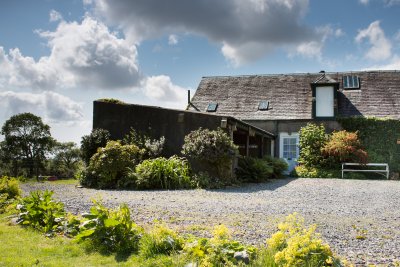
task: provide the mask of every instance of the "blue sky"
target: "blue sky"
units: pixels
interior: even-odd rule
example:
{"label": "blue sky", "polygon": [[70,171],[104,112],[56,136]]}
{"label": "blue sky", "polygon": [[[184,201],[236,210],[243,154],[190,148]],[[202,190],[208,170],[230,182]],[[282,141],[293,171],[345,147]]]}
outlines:
{"label": "blue sky", "polygon": [[187,90],[194,92],[202,76],[256,74],[355,70],[374,69],[400,69],[400,0],[339,0],[335,1],[319,0],[192,0],[140,0],[73,0],[69,1],[53,0],[2,0],[0,4],[0,125],[12,115],[22,112],[32,112],[42,117],[51,127],[53,136],[60,141],[80,141],[81,136],[90,132],[91,128],[93,100],[101,98],[116,98],[126,102],[177,108],[185,108]]}

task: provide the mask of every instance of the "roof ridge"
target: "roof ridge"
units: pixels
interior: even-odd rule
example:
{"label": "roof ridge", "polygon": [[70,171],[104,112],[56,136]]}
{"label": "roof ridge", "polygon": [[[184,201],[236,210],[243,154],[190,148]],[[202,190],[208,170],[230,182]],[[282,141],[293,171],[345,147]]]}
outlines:
{"label": "roof ridge", "polygon": [[[299,72],[295,73],[284,73],[258,74],[228,75],[203,76],[202,79],[211,78],[218,78],[247,77],[254,77],[259,76],[264,77],[262,76],[268,77],[289,76],[298,76],[311,75],[315,75],[322,74],[319,72]],[[338,75],[342,74],[361,73],[395,73],[399,72],[400,74],[400,70],[354,70],[350,71],[339,71],[325,72],[325,74],[334,74]]]}

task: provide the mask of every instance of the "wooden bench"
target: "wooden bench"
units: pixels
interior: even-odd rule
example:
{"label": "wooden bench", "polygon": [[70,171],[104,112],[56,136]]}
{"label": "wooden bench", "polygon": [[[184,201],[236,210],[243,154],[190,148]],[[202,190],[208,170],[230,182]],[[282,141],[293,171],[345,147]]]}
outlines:
{"label": "wooden bench", "polygon": [[[363,164],[355,163],[342,163],[342,179],[344,176],[344,172],[375,172],[379,174],[384,175],[388,180],[389,178],[389,165],[386,163],[370,163],[362,165]],[[350,169],[345,167],[348,166],[364,166],[381,167],[385,167],[385,169]]]}

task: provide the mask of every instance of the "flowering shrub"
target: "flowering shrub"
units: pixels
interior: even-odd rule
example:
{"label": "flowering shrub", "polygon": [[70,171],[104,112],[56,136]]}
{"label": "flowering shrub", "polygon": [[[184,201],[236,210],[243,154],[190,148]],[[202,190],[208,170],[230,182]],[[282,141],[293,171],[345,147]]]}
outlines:
{"label": "flowering shrub", "polygon": [[274,258],[277,265],[286,267],[299,266],[323,266],[330,265],[334,262],[333,254],[329,246],[322,241],[319,234],[315,233],[316,225],[312,225],[308,229],[304,227],[304,219],[298,216],[296,212],[286,217],[285,221],[279,224],[278,227],[279,231],[273,234],[270,239],[267,240],[268,248],[276,252]]}
{"label": "flowering shrub", "polygon": [[[92,156],[90,163],[86,171],[86,180],[82,179],[83,185],[87,186],[103,188],[115,188],[119,180],[127,173],[128,168],[134,168],[140,159],[141,151],[136,145],[122,145],[117,141],[109,141],[105,148],[99,148],[97,153]],[[89,177],[91,181],[87,181]]]}
{"label": "flowering shrub", "polygon": [[131,128],[130,132],[126,135],[122,141],[123,144],[128,145],[136,145],[139,149],[143,150],[142,157],[142,159],[156,158],[162,155],[162,152],[164,148],[165,141],[165,137],[163,136],[159,139],[152,139],[148,136],[142,133],[136,131],[135,129]]}
{"label": "flowering shrub", "polygon": [[357,132],[348,132],[345,130],[333,132],[328,141],[322,149],[322,154],[326,157],[332,159],[333,163],[350,162],[356,162],[366,164],[368,160],[368,155],[366,151],[362,149],[361,142],[359,141]]}
{"label": "flowering shrub", "polygon": [[182,150],[182,154],[195,161],[195,165],[200,170],[196,170],[196,172],[203,169],[198,165],[200,164],[207,165],[207,171],[212,175],[228,180],[232,177],[231,168],[232,160],[238,152],[238,149],[231,139],[222,129],[212,130],[199,128],[199,129],[192,132],[185,136]]}
{"label": "flowering shrub", "polygon": [[1,213],[5,212],[12,203],[21,195],[21,191],[20,189],[18,180],[15,178],[6,176],[2,176],[0,179],[0,213]]}

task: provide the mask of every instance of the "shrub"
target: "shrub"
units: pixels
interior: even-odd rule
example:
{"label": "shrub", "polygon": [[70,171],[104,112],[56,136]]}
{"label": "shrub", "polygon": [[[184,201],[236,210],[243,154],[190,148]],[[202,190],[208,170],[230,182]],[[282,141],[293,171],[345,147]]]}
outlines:
{"label": "shrub", "polygon": [[20,189],[18,180],[15,178],[6,176],[2,176],[0,179],[0,213],[6,212],[11,205],[21,194],[21,190]]}
{"label": "shrub", "polygon": [[249,256],[254,256],[255,248],[251,246],[243,246],[240,242],[232,240],[230,236],[229,231],[224,225],[220,225],[215,227],[213,233],[213,237],[209,239],[205,238],[190,240],[184,244],[184,253],[186,253],[187,257],[198,264],[198,266],[231,266],[239,264],[234,257],[234,253],[237,252],[245,251],[251,255]]}
{"label": "shrub", "polygon": [[135,145],[140,148],[139,149],[143,150],[142,156],[142,160],[143,159],[155,158],[161,156],[163,149],[164,149],[165,139],[163,136],[159,139],[152,139],[148,136],[142,133],[136,131],[135,129],[131,128],[130,132],[126,135],[122,141],[123,144],[131,145]]}
{"label": "shrub", "polygon": [[22,225],[28,226],[36,229],[42,232],[50,234],[56,232],[58,227],[59,227],[64,219],[65,215],[64,207],[63,203],[55,201],[52,198],[53,192],[47,190],[43,192],[35,191],[31,192],[29,196],[22,199],[17,207],[19,211],[18,218],[17,222]]}
{"label": "shrub", "polygon": [[20,196],[21,194],[21,188],[20,190],[18,179],[13,177],[4,176],[0,178],[0,195],[3,194],[7,194],[7,198],[10,199],[14,199]]}
{"label": "shrub", "polygon": [[268,180],[272,175],[274,170],[272,166],[262,159],[255,158],[251,157],[243,157],[238,159],[238,166],[236,170],[236,174],[238,179],[245,182],[262,182]]}
{"label": "shrub", "polygon": [[333,132],[328,141],[322,149],[322,154],[331,160],[332,164],[336,164],[344,162],[355,162],[363,164],[366,164],[368,160],[368,155],[366,151],[362,149],[360,140],[358,138],[357,132],[348,132],[345,130],[341,131]]}
{"label": "shrub", "polygon": [[295,168],[290,175],[293,177],[312,178],[340,178],[341,174],[340,170],[320,168],[311,167],[307,167],[303,165],[300,165],[295,167]]}
{"label": "shrub", "polygon": [[160,254],[171,255],[171,253],[179,251],[182,249],[183,241],[178,235],[177,233],[172,230],[161,224],[157,224],[150,233],[146,234],[141,238],[140,245],[140,255],[146,258],[154,257]]}
{"label": "shrub", "polygon": [[110,134],[107,130],[103,129],[93,129],[90,135],[83,136],[81,142],[81,156],[83,161],[85,162],[86,166],[89,165],[91,157],[97,152],[98,148],[103,147],[105,147],[107,143],[110,139]]}
{"label": "shrub", "polygon": [[233,142],[229,136],[221,129],[215,130],[211,130],[199,128],[199,129],[192,132],[185,136],[182,150],[182,154],[195,162],[195,166],[196,172],[201,171],[205,171],[209,172],[211,176],[216,176],[227,181],[232,177],[231,168],[233,159],[238,152],[237,146]]}
{"label": "shrub", "polygon": [[87,240],[87,246],[98,249],[104,253],[114,252],[130,254],[137,251],[139,243],[142,233],[142,229],[140,228],[131,220],[129,208],[125,204],[114,210],[106,209],[100,202],[94,202],[94,206],[90,209],[90,213],[81,215],[85,218],[84,219],[80,226],[80,232],[75,238],[80,242]]}
{"label": "shrub", "polygon": [[308,123],[306,126],[301,128],[300,131],[299,147],[300,149],[299,158],[298,160],[299,164],[303,165],[307,167],[315,167],[320,166],[324,164],[324,158],[321,152],[322,148],[326,145],[327,139],[325,131],[325,127],[321,124],[322,125],[316,125],[312,123]]}
{"label": "shrub", "polygon": [[161,157],[154,159],[148,159],[137,165],[135,170],[137,179],[137,187],[141,189],[171,189],[188,188],[192,187],[190,177],[190,167],[186,159],[173,156],[168,159]]}
{"label": "shrub", "polygon": [[276,265],[288,267],[293,266],[324,266],[333,261],[333,254],[329,246],[320,239],[320,235],[315,232],[316,228],[316,225],[311,225],[308,229],[304,227],[304,219],[298,216],[296,212],[286,217],[285,221],[279,224],[278,227],[279,231],[273,234],[270,239],[267,240],[268,249],[273,250],[275,255],[274,257]]}
{"label": "shrub", "polygon": [[272,176],[274,177],[272,178],[279,178],[283,176],[284,172],[288,169],[288,165],[283,159],[271,157],[272,156],[266,156],[262,159],[265,161],[266,161],[269,166],[272,166],[273,170]]}
{"label": "shrub", "polygon": [[[128,168],[134,168],[140,158],[141,152],[137,146],[133,145],[122,145],[117,141],[109,141],[105,148],[99,148],[98,152],[92,156],[90,163],[87,169],[86,180],[97,179],[96,181],[91,180],[90,184],[100,188],[114,188],[118,185],[118,180],[127,174]],[[83,178],[82,181],[86,181]]]}

